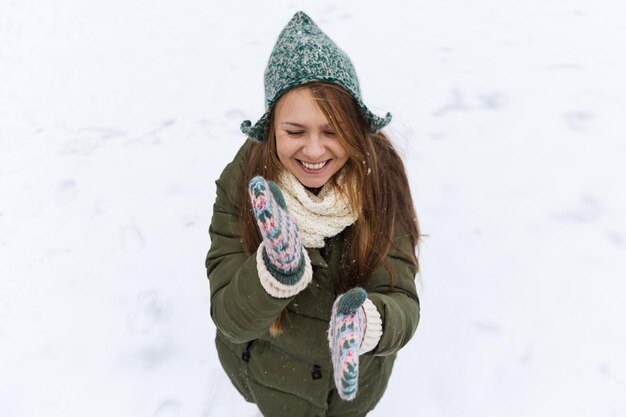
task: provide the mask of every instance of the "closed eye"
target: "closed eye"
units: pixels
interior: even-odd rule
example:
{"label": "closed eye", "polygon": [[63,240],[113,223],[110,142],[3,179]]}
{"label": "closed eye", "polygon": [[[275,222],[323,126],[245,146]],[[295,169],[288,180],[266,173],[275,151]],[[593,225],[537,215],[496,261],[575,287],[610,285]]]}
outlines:
{"label": "closed eye", "polygon": [[291,136],[298,136],[304,133],[303,131],[292,131],[286,130],[286,133]]}

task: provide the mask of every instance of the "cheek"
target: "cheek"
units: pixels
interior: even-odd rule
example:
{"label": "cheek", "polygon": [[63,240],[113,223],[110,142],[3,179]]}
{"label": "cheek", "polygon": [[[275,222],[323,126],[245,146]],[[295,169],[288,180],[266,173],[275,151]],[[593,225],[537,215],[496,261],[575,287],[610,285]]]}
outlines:
{"label": "cheek", "polygon": [[291,145],[289,147],[289,142],[283,138],[277,137],[276,142],[276,151],[279,159],[285,166],[289,160],[294,152]]}
{"label": "cheek", "polygon": [[338,168],[340,169],[344,167],[347,163],[349,158],[348,157],[347,155],[342,158],[339,159],[339,161]]}
{"label": "cheek", "polygon": [[337,145],[334,149],[333,152],[336,158],[340,161],[344,163],[348,160],[348,153],[346,149],[342,146],[338,144]]}

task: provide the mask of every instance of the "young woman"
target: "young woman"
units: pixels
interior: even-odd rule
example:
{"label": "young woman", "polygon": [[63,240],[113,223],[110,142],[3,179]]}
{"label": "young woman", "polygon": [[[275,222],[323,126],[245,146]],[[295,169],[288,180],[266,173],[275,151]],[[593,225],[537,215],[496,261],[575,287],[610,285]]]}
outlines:
{"label": "young woman", "polygon": [[206,261],[211,293],[211,315],[217,327],[216,342],[219,358],[231,381],[247,401],[255,402],[264,416],[363,416],[373,409],[385,391],[397,352],[412,338],[419,320],[419,303],[414,280],[419,268],[415,250],[420,236],[404,165],[381,128],[388,124],[392,115],[381,118],[371,113],[362,101],[357,77],[350,59],[303,13],[298,11],[281,33],[265,71],[266,112],[254,126],[248,121],[242,123],[242,130],[249,138],[217,181],[217,193],[210,230],[212,243]]}

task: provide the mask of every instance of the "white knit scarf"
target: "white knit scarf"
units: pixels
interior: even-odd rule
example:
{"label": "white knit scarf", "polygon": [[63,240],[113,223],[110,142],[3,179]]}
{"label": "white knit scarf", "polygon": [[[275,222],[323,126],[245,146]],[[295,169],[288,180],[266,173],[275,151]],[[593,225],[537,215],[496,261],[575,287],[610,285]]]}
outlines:
{"label": "white knit scarf", "polygon": [[[355,222],[357,218],[357,214],[353,212],[347,198],[329,183],[325,184],[317,195],[306,189],[293,174],[285,170],[280,174],[279,185],[283,194],[289,212],[296,220],[301,239],[304,247],[321,248],[325,246],[324,238],[335,236],[347,227]],[[342,177],[339,177],[339,184],[342,185]]]}

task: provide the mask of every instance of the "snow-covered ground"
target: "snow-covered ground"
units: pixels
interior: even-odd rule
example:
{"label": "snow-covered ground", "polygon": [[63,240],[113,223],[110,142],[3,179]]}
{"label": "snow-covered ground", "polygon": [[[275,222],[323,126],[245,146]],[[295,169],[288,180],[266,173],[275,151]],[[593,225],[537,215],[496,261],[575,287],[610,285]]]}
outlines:
{"label": "snow-covered ground", "polygon": [[278,33],[296,10],[304,10],[352,57],[360,77],[365,100],[379,115],[390,110],[395,116],[389,131],[405,158],[424,238],[421,248],[422,321],[414,339],[400,354],[387,393],[372,416],[626,416],[626,186],[626,53],[626,6],[620,1],[391,1],[222,1],[0,0],[0,413],[3,417],[76,416],[170,417],[257,416],[257,410],[240,398],[217,363],[204,265],[216,178],[244,139],[237,128],[243,119],[255,120],[263,111],[262,71]]}

